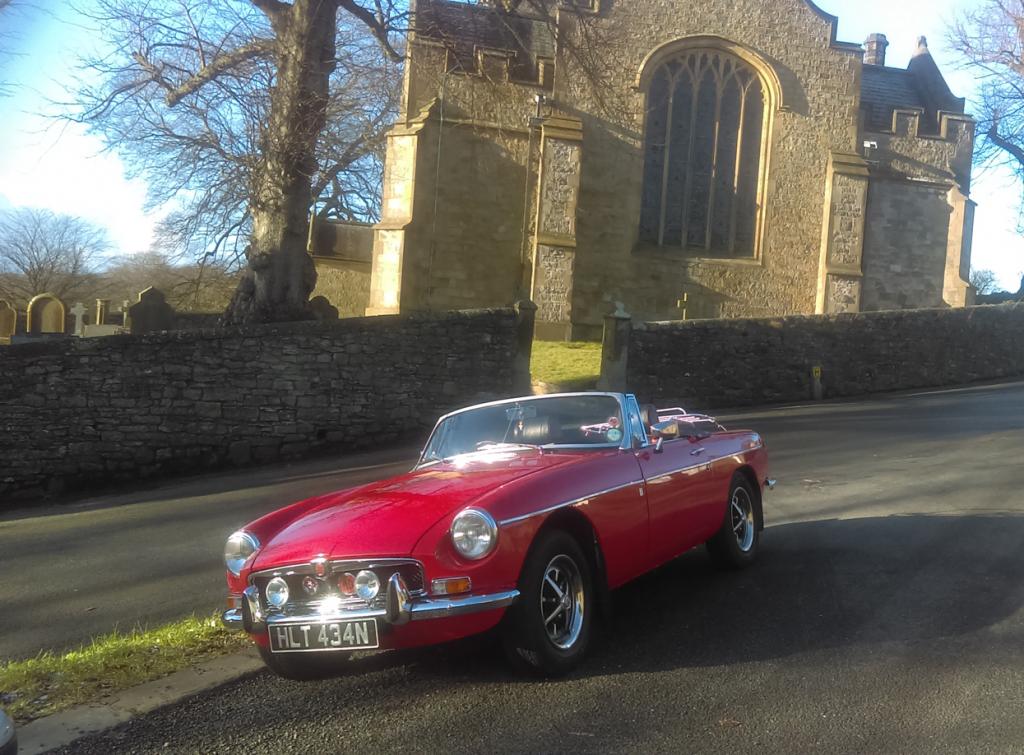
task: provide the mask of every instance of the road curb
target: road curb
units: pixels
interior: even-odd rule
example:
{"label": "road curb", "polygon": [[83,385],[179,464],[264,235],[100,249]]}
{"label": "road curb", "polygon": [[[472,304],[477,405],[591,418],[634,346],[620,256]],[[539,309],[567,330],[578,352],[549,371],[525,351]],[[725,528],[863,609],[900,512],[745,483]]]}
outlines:
{"label": "road curb", "polygon": [[265,667],[254,647],[244,651],[213,659],[153,681],[114,694],[101,703],[90,703],[35,720],[17,730],[19,755],[34,755],[69,745],[81,737],[107,730],[138,716],[256,673]]}

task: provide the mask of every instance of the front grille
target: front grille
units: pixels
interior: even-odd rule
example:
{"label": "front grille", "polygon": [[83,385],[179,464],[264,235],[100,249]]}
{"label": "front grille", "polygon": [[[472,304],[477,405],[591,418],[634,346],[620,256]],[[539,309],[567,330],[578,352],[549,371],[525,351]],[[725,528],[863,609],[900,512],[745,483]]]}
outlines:
{"label": "front grille", "polygon": [[[318,577],[314,564],[306,564],[259,572],[251,577],[251,582],[258,588],[261,605],[270,612],[278,611],[266,602],[266,585],[272,578],[281,577],[287,582],[289,590],[289,602],[278,612],[288,615],[299,615],[318,611],[326,601],[343,609],[384,608],[388,581],[395,572],[400,573],[411,595],[420,596],[425,595],[425,579],[422,566],[417,560],[383,559],[374,561],[339,561],[327,563],[323,577]],[[374,600],[369,603],[357,597],[347,597],[342,594],[337,584],[339,577],[347,572],[354,575],[363,570],[373,571],[381,585],[380,591]],[[302,584],[308,576],[316,579],[316,591],[310,595]]]}

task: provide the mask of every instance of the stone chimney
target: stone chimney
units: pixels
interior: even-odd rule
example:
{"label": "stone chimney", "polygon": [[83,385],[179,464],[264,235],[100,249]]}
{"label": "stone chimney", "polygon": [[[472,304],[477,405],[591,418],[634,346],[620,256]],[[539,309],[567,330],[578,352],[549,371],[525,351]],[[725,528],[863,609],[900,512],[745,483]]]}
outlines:
{"label": "stone chimney", "polygon": [[885,35],[880,33],[870,34],[864,44],[865,52],[863,62],[870,65],[884,66],[886,61],[886,50],[889,44]]}
{"label": "stone chimney", "polygon": [[927,40],[925,36],[919,36],[917,42],[917,48],[912,57],[917,57],[923,55],[930,55],[930,53]]}

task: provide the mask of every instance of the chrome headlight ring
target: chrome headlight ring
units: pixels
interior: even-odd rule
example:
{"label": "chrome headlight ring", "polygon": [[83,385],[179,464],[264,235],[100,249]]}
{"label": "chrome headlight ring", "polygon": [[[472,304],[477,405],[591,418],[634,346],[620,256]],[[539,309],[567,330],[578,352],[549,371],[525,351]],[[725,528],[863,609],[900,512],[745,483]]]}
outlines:
{"label": "chrome headlight ring", "polygon": [[460,512],[454,519],[450,529],[450,535],[453,546],[459,555],[470,560],[480,560],[491,554],[497,545],[498,537],[498,527],[493,517],[488,513],[480,509],[469,508]]}
{"label": "chrome headlight ring", "polygon": [[243,530],[231,534],[226,543],[224,554],[225,566],[235,577],[239,576],[245,563],[260,547],[259,540],[253,535]]}

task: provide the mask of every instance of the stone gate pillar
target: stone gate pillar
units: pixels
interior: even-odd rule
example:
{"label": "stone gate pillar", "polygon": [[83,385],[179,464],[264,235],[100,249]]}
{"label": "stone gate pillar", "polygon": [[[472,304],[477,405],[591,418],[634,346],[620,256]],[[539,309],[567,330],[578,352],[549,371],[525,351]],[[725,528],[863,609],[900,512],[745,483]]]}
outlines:
{"label": "stone gate pillar", "polygon": [[857,154],[832,152],[826,182],[821,249],[816,304],[816,313],[823,314],[860,311],[863,270],[862,266],[866,209],[869,175],[867,163]]}
{"label": "stone gate pillar", "polygon": [[576,213],[579,189],[582,145],[582,122],[573,118],[557,116],[545,119],[542,129],[541,164],[539,175],[537,219],[533,253],[532,300],[537,304],[536,337],[546,340],[569,340],[572,336],[572,313],[576,257]]}

